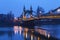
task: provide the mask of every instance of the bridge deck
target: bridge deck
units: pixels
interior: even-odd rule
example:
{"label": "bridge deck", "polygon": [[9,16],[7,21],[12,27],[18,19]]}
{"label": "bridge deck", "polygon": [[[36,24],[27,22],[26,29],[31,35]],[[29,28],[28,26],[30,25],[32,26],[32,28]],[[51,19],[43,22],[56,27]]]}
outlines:
{"label": "bridge deck", "polygon": [[60,15],[56,16],[42,16],[38,17],[26,18],[22,18],[22,20],[26,21],[33,20],[38,19],[36,20],[43,19],[60,19]]}

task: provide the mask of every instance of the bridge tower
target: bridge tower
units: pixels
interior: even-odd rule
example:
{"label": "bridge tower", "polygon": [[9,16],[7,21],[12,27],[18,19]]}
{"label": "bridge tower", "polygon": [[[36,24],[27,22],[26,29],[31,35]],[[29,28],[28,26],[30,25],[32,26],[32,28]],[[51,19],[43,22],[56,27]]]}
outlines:
{"label": "bridge tower", "polygon": [[52,9],[49,13],[51,14],[49,15],[53,15]]}
{"label": "bridge tower", "polygon": [[37,17],[41,16],[42,13],[44,13],[44,9],[43,8],[38,6],[37,11]]}
{"label": "bridge tower", "polygon": [[30,10],[26,10],[25,7],[24,5],[23,12],[23,16],[22,14],[23,18],[22,16],[23,20],[27,19],[27,15],[29,15],[29,18],[32,18],[33,17],[32,12],[33,12],[32,7],[33,6],[30,6]]}
{"label": "bridge tower", "polygon": [[26,19],[26,15],[25,17],[26,11],[25,7],[24,5],[23,12],[23,19]]}
{"label": "bridge tower", "polygon": [[32,18],[33,14],[32,16],[33,9],[32,11],[32,6],[30,6],[30,18]]}
{"label": "bridge tower", "polygon": [[37,11],[37,15],[39,18],[40,15],[40,13],[39,10],[40,12],[39,7],[38,5]]}

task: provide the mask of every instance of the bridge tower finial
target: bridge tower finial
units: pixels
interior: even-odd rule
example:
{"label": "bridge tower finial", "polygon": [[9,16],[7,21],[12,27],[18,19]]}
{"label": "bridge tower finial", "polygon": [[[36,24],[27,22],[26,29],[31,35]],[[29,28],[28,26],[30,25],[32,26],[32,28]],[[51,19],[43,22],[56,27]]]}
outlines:
{"label": "bridge tower finial", "polygon": [[23,19],[27,18],[26,17],[25,14],[26,14],[26,10],[24,5],[23,10]]}
{"label": "bridge tower finial", "polygon": [[33,13],[32,7],[31,5],[30,8],[30,17],[32,17],[32,11]]}
{"label": "bridge tower finial", "polygon": [[41,11],[39,6],[38,5],[37,12],[37,16],[39,17],[41,13],[40,11]]}
{"label": "bridge tower finial", "polygon": [[42,13],[44,13],[44,9],[42,7],[38,6],[37,11],[37,15],[38,17],[41,16]]}

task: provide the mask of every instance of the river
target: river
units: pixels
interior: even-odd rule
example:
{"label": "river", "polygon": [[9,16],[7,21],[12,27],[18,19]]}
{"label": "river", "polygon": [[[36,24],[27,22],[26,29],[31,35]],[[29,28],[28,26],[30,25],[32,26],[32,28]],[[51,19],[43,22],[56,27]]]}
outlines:
{"label": "river", "polygon": [[[14,26],[12,27],[0,27],[0,40],[40,40],[40,38],[33,35],[30,31],[28,33],[28,30],[31,30],[33,33],[33,30],[32,29],[24,28],[20,26]],[[42,25],[38,27],[46,30],[46,31],[50,33],[51,36],[52,34],[52,36],[57,38],[60,39],[60,25]]]}

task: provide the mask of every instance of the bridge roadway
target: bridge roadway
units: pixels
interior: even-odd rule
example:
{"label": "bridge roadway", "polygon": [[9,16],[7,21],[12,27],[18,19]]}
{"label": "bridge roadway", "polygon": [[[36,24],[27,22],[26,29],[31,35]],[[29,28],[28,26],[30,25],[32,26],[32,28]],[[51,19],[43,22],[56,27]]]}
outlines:
{"label": "bridge roadway", "polygon": [[60,15],[56,16],[40,16],[38,19],[38,17],[26,18],[22,18],[20,22],[21,22],[23,23],[19,23],[23,26],[29,27],[27,26],[31,27],[29,28],[36,26],[45,25],[49,25],[54,24],[52,25],[60,24]]}
{"label": "bridge roadway", "polygon": [[45,19],[60,19],[60,15],[52,15],[50,16],[42,16],[38,17],[26,18],[22,18],[23,21],[27,21],[34,20]]}

